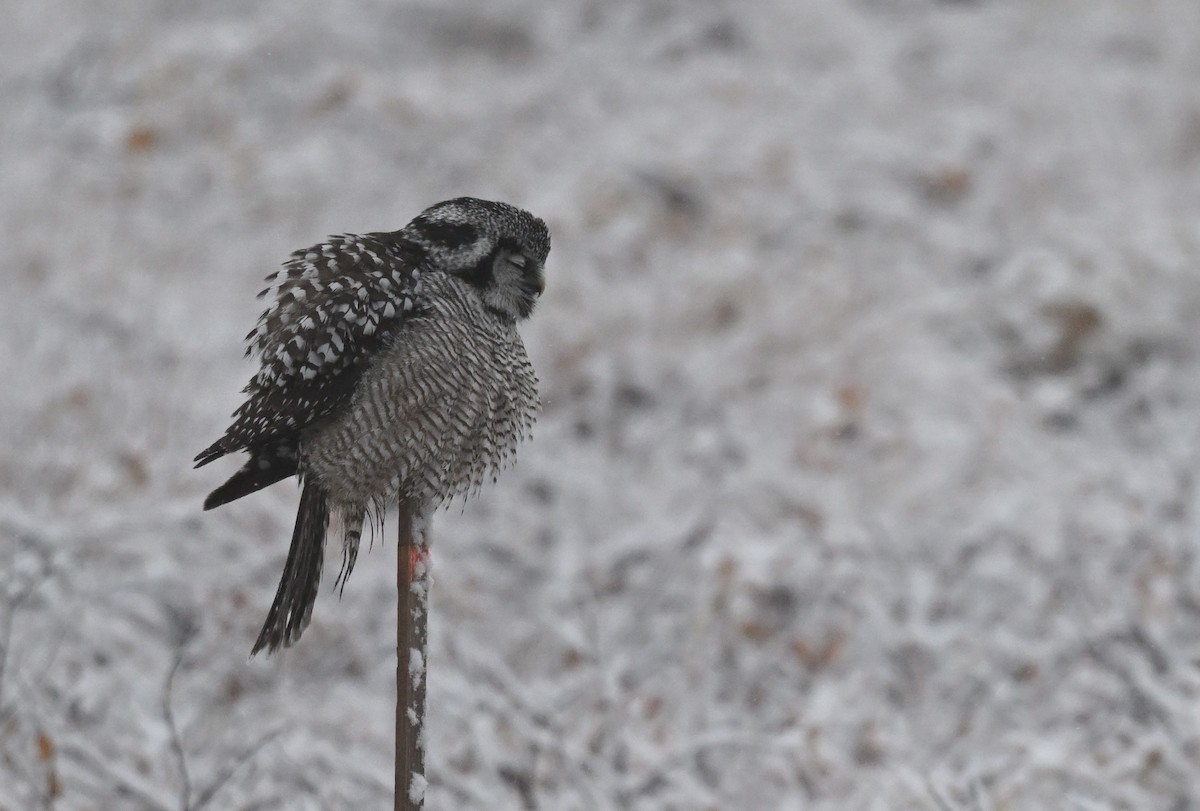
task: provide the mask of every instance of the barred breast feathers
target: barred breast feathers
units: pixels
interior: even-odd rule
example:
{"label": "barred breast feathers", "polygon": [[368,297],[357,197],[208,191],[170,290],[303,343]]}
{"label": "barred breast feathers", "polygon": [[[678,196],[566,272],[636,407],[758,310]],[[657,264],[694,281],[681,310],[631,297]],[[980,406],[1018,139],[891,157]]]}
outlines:
{"label": "barred breast feathers", "polygon": [[509,462],[518,444],[529,435],[538,407],[537,380],[514,324],[500,321],[482,307],[465,282],[441,273],[427,278],[431,302],[429,315],[411,319],[389,344],[378,353],[345,411],[305,437],[306,467],[328,486],[332,498],[358,504],[398,497],[439,502],[472,492]]}

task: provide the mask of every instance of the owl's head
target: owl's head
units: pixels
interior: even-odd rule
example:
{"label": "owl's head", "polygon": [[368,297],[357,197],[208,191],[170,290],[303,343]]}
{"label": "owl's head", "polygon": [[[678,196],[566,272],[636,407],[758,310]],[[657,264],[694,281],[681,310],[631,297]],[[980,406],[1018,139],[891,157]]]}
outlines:
{"label": "owl's head", "polygon": [[505,203],[463,197],[442,202],[428,208],[403,229],[403,236],[417,246],[424,256],[423,269],[444,272],[458,276],[478,290],[484,304],[500,317],[516,320],[529,317],[544,287],[544,266],[550,247],[550,236],[544,221],[523,210]]}

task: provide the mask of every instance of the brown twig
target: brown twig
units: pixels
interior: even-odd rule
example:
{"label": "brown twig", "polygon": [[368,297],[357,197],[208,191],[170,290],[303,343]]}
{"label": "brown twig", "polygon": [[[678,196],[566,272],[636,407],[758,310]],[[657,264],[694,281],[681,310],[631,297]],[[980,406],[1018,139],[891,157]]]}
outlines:
{"label": "brown twig", "polygon": [[180,808],[184,811],[191,811],[192,807],[191,800],[192,788],[180,731],[173,710],[172,701],[175,678],[183,661],[183,650],[181,646],[177,648],[173,662],[167,676],[161,704],[164,717],[170,736],[170,749],[175,759],[181,782],[180,791]]}
{"label": "brown twig", "polygon": [[427,538],[412,505],[401,504],[399,512],[399,534],[397,576],[398,602],[397,633],[397,695],[396,708],[395,811],[418,811],[422,810],[425,791],[423,730],[426,698],[427,633],[429,576]]}

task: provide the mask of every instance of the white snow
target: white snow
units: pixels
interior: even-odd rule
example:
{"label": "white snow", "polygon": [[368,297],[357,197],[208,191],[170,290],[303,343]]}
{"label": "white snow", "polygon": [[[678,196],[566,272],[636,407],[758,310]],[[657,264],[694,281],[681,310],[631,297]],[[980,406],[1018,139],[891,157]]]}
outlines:
{"label": "white snow", "polygon": [[414,689],[418,687],[425,675],[425,662],[421,651],[417,648],[411,648],[409,652],[409,677]]}
{"label": "white snow", "polygon": [[3,288],[0,303],[0,809],[204,808],[342,809],[387,807],[392,789],[395,527],[390,521],[339,600],[325,587],[302,640],[274,658],[247,658],[283,565],[298,493],[286,483],[206,514],[200,503],[242,460],[191,470],[191,457],[221,434],[253,369],[240,352],[262,276],[331,233],[394,230],[435,201],[465,194],[507,200],[545,217],[553,234],[545,297],[522,331],[540,375],[545,409],[517,464],[477,497],[432,518],[438,581],[432,592],[428,670],[428,808],[497,809],[1181,809],[1200,805],[1200,606],[1196,472],[1200,429],[1200,5],[1191,0],[1057,2],[920,0],[387,3],[376,1],[46,3],[13,3],[0,32]]}
{"label": "white snow", "polygon": [[420,774],[413,774],[410,779],[409,796],[411,802],[419,803],[423,801],[428,785],[426,778]]}

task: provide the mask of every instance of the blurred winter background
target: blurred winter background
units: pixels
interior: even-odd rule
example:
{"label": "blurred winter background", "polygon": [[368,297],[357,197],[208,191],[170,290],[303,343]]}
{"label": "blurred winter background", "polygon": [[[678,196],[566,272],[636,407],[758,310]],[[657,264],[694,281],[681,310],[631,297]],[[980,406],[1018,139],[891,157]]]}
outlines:
{"label": "blurred winter background", "polygon": [[0,32],[0,268],[0,809],[358,809],[391,807],[395,530],[376,540],[339,602],[326,585],[303,643],[272,659],[247,657],[281,571],[298,493],[285,484],[210,514],[199,503],[239,462],[193,471],[190,458],[222,431],[252,370],[239,345],[260,309],[253,293],[288,253],[338,231],[395,230],[428,204],[462,193],[508,200],[546,217],[554,236],[546,297],[523,333],[544,382],[545,412],[518,465],[477,500],[436,517],[430,697],[430,809],[910,809],[917,811],[1028,809],[1194,809],[1200,807],[1200,494],[1200,5],[1191,0],[870,0],[469,2],[53,0],[7,4]]}

